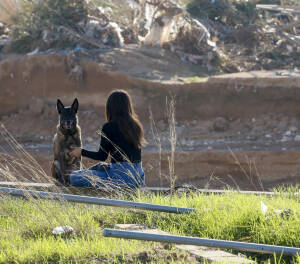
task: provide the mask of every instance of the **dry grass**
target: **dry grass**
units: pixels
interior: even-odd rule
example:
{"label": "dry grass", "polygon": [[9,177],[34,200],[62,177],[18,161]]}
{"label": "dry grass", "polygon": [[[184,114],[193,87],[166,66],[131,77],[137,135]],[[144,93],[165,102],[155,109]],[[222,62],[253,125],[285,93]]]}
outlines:
{"label": "dry grass", "polygon": [[[175,234],[263,243],[299,247],[299,197],[294,195],[295,190],[290,190],[290,195],[286,195],[270,197],[248,196],[231,193],[217,196],[208,196],[200,194],[183,195],[179,196],[175,193],[169,197],[139,194],[126,197],[135,201],[196,208],[198,213],[187,215],[160,214],[155,212],[140,212],[133,210],[115,209],[92,206],[72,204],[62,199],[58,201],[42,201],[28,195],[26,200],[10,198],[2,193],[0,207],[0,263],[16,262],[21,263],[51,263],[55,262],[66,263],[89,262],[92,258],[102,260],[103,256],[109,263],[128,263],[126,259],[119,262],[114,262],[116,256],[126,256],[126,254],[140,250],[154,250],[150,244],[102,238],[100,229],[107,227],[112,227],[117,223],[137,223],[156,228]],[[53,182],[34,159],[9,133],[2,125],[0,130],[1,140],[9,146],[9,150],[1,145],[0,166],[0,175],[8,180],[12,181],[28,179],[23,175],[31,175],[34,181]],[[173,186],[176,179],[174,164],[176,142],[175,117],[175,99],[167,100],[171,151],[169,159],[169,171]],[[56,238],[52,233],[53,227],[66,225],[72,226],[76,232],[77,236],[70,239],[66,238]],[[288,219],[276,214],[278,210],[291,209],[291,215]],[[270,208],[267,215],[263,216],[260,209],[261,199]],[[276,263],[298,263],[296,259],[285,259]],[[55,192],[69,192],[67,188],[56,188]],[[267,256],[258,255],[248,255],[266,260]],[[122,192],[118,194],[122,199]],[[4,153],[11,152],[11,155]]]}
{"label": "dry grass", "polygon": [[17,13],[20,9],[22,5],[23,0],[1,0],[0,3],[0,21],[4,22],[5,23],[10,24],[13,22],[13,18]]}
{"label": "dry grass", "polygon": [[175,98],[174,96],[170,98],[172,99],[166,99],[167,113],[169,128],[169,138],[171,150],[168,158],[169,172],[169,178],[171,193],[171,195],[174,191],[176,179],[177,178],[175,172],[175,155],[177,139],[176,129],[175,110],[176,109],[175,104]]}

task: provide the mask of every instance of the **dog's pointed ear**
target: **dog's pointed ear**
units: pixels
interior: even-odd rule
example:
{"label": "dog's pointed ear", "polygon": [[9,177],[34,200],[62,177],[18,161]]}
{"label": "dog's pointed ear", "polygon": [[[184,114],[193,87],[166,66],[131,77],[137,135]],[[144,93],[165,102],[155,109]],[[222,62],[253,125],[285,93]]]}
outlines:
{"label": "dog's pointed ear", "polygon": [[63,104],[58,98],[57,101],[57,110],[60,115],[62,111],[64,109],[64,105]]}
{"label": "dog's pointed ear", "polygon": [[72,106],[71,107],[74,112],[77,113],[79,105],[78,99],[76,98],[75,97],[73,104],[72,102]]}

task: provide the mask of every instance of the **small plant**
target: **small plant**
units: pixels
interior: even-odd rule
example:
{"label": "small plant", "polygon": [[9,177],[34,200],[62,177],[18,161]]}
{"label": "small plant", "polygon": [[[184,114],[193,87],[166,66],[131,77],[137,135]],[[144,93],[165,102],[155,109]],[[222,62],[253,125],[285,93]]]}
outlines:
{"label": "small plant", "polygon": [[207,81],[207,78],[205,77],[193,76],[195,77],[190,77],[185,80],[186,83],[203,83]]}
{"label": "small plant", "polygon": [[154,119],[153,114],[151,109],[149,109],[150,119],[150,126],[153,137],[154,142],[158,149],[158,156],[159,154],[158,161],[158,175],[160,182],[160,187],[161,187],[163,183],[162,182],[163,179],[162,174],[161,162],[162,158],[162,147],[161,138]]}

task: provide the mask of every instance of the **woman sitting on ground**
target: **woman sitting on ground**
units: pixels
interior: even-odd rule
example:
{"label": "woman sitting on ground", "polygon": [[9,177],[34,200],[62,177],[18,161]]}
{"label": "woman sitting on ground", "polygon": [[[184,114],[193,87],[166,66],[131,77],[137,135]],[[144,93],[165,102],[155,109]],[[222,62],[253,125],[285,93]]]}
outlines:
{"label": "woman sitting on ground", "polygon": [[[145,179],[141,161],[141,147],[146,144],[143,131],[143,127],[134,111],[129,94],[122,90],[117,90],[112,92],[108,98],[106,105],[106,116],[107,122],[102,126],[100,146],[98,152],[89,151],[84,149],[78,148],[73,149],[69,154],[73,157],[78,157],[82,156],[97,160],[102,162],[93,166],[87,170],[74,171],[70,176],[70,181],[73,186],[84,187],[102,187],[106,188],[111,187],[123,187],[136,188],[145,184]],[[108,157],[110,155],[111,164],[103,163]]]}

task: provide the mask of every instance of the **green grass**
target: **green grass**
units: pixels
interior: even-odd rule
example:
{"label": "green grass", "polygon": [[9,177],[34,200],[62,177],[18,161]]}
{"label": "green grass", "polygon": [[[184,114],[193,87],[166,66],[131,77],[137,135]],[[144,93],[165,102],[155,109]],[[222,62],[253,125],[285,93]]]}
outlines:
{"label": "green grass", "polygon": [[187,83],[203,83],[207,81],[207,78],[205,77],[193,76],[195,77],[190,77],[184,80],[186,84]]}
{"label": "green grass", "polygon": [[[116,224],[133,223],[144,224],[148,227],[155,228],[174,234],[269,244],[296,247],[300,247],[300,198],[291,194],[271,197],[248,196],[231,193],[224,195],[208,195],[197,194],[178,196],[171,198],[160,196],[138,194],[133,200],[152,203],[197,208],[197,213],[186,215],[180,215],[106,207],[102,207],[62,202],[17,199],[6,197],[0,200],[0,263],[85,263],[92,262],[105,263],[105,260],[111,260],[115,263],[139,263],[139,260],[128,260],[128,256],[144,251],[154,252],[158,244],[148,242],[132,241],[102,237],[101,233],[103,228],[112,227]],[[51,230],[58,225],[70,225],[76,230],[76,237],[66,238],[54,237]],[[275,213],[278,210],[291,209],[293,213],[287,220]],[[276,263],[300,263],[300,257],[293,259],[283,258]],[[262,215],[260,207],[261,199],[269,208],[266,216]],[[250,254],[251,259],[267,260],[270,256]],[[154,263],[159,261],[164,264],[164,260],[158,258]]]}

